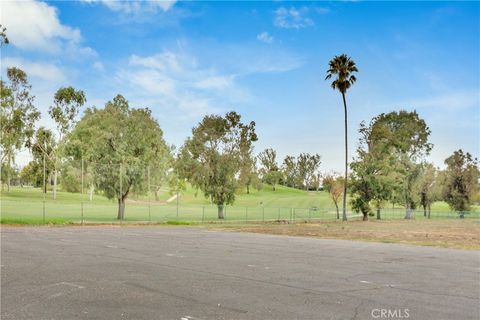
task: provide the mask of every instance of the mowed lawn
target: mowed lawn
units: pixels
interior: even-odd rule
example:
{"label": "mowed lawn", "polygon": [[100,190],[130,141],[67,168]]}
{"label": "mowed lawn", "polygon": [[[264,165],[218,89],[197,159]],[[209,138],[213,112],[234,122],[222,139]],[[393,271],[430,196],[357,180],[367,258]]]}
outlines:
{"label": "mowed lawn", "polygon": [[[116,201],[108,199],[101,195],[95,194],[91,202],[87,194],[73,193],[59,191],[55,201],[50,190],[45,196],[38,188],[27,188],[13,187],[10,192],[2,191],[1,196],[1,206],[2,222],[26,221],[42,222],[44,211],[46,221],[62,223],[70,221],[75,222],[81,221],[83,211],[83,220],[94,222],[115,222],[118,207]],[[293,219],[293,216],[300,218],[315,215],[329,211],[330,215],[334,216],[334,205],[326,192],[309,192],[281,186],[277,186],[275,191],[268,186],[260,191],[253,189],[249,195],[245,192],[239,193],[233,206],[226,206],[226,212],[227,220],[278,219]],[[190,187],[180,193],[177,211],[177,200],[172,198],[176,193],[166,189],[162,190],[159,194],[159,198],[157,202],[153,194],[149,197],[130,195],[126,205],[125,221],[151,221],[184,220],[203,221],[216,220],[217,214],[217,208],[199,192]],[[319,210],[309,210],[315,207]]]}
{"label": "mowed lawn", "polygon": [[[95,222],[116,223],[116,219],[118,206],[115,200],[110,200],[99,194],[95,194],[91,202],[87,194],[73,193],[58,191],[56,200],[53,200],[51,190],[44,196],[40,188],[29,188],[13,187],[10,192],[2,191],[1,196],[1,215],[2,223],[62,223]],[[233,206],[226,206],[226,221],[247,221],[278,220],[294,222],[299,221],[326,221],[335,220],[336,216],[335,207],[327,192],[322,191],[318,192],[306,191],[281,186],[277,186],[274,192],[272,187],[267,185],[261,190],[252,189],[249,195],[244,191],[236,195],[236,200]],[[166,189],[161,190],[158,201],[153,196],[137,196],[133,194],[127,199],[125,221],[155,222],[176,221],[193,221],[200,222],[217,221],[217,208],[206,199],[201,192],[189,187],[186,191],[181,191],[177,206],[177,200],[171,197],[177,193]],[[432,217],[447,215],[455,217],[445,202],[436,202],[432,208]],[[402,218],[404,213],[403,209],[398,207],[394,210],[389,206],[382,211],[383,217],[388,218]],[[422,216],[420,211],[417,216]]]}

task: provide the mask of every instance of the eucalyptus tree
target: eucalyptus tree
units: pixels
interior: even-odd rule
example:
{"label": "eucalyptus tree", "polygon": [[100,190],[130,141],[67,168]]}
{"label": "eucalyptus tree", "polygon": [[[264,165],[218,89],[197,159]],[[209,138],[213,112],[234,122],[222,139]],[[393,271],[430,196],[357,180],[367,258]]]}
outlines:
{"label": "eucalyptus tree", "polygon": [[253,149],[253,142],[257,141],[257,136],[255,132],[255,125],[253,121],[247,124],[242,123],[240,115],[233,111],[228,113],[224,117],[217,115],[206,115],[199,124],[192,129],[192,136],[186,140],[179,153],[179,161],[177,161],[177,170],[180,176],[185,178],[196,188],[202,191],[205,197],[210,199],[217,205],[218,219],[224,219],[224,205],[232,204],[235,199],[235,193],[241,186],[238,178],[241,170],[242,151]]}
{"label": "eucalyptus tree", "polygon": [[443,198],[454,211],[470,211],[473,197],[480,191],[480,187],[479,183],[480,173],[478,165],[478,160],[469,153],[465,153],[460,149],[455,152],[444,161],[447,166],[445,173],[445,182],[443,192]]}
{"label": "eucalyptus tree", "polygon": [[86,103],[86,98],[84,92],[80,90],[77,90],[70,86],[71,87],[63,87],[57,90],[54,96],[54,105],[49,107],[49,114],[55,123],[57,131],[57,145],[58,147],[55,151],[53,157],[54,164],[53,181],[54,184],[53,189],[53,199],[56,199],[57,195],[57,187],[59,163],[62,152],[61,147],[67,142],[63,140],[68,138],[68,135],[75,125],[76,119],[81,107]]}
{"label": "eucalyptus tree", "polygon": [[326,191],[328,192],[331,199],[335,206],[336,210],[336,218],[340,220],[339,207],[339,201],[341,196],[342,196],[344,188],[343,183],[344,185],[343,179],[341,176],[335,175],[326,175],[323,179],[323,185]]}
{"label": "eucalyptus tree", "polygon": [[420,200],[416,189],[417,181],[421,173],[421,165],[425,156],[429,154],[433,146],[428,140],[431,131],[423,119],[421,119],[416,111],[409,112],[404,110],[396,112],[383,113],[373,118],[369,130],[370,130],[369,145],[374,146],[378,156],[374,158],[378,160],[389,161],[386,168],[390,167],[389,174],[383,174],[383,179],[394,179],[394,183],[395,193],[402,198],[406,209],[405,219],[409,219],[413,218],[413,212]]}
{"label": "eucalyptus tree", "polygon": [[297,180],[300,186],[304,186],[305,190],[309,190],[318,171],[319,167],[321,163],[321,157],[317,154],[301,153],[297,159]]}
{"label": "eucalyptus tree", "polygon": [[240,147],[240,154],[241,160],[239,178],[240,184],[246,188],[246,193],[249,194],[251,186],[258,185],[258,179],[259,181],[257,166],[257,160],[253,153],[253,148],[250,147],[248,143]]}
{"label": "eucalyptus tree", "polygon": [[258,157],[260,164],[260,173],[264,182],[271,185],[274,192],[276,190],[276,186],[280,181],[282,177],[282,174],[279,167],[276,159],[277,155],[275,150],[271,148],[267,148],[258,155]]}
{"label": "eucalyptus tree", "polygon": [[345,165],[343,201],[343,221],[347,220],[346,207],[346,202],[348,178],[348,132],[347,128],[348,122],[347,110],[346,95],[347,91],[356,81],[356,77],[354,73],[358,72],[355,62],[345,54],[343,54],[334,57],[329,63],[329,68],[325,80],[331,79],[333,77],[334,79],[330,86],[335,90],[337,90],[341,93],[344,107],[344,120],[345,142]]}
{"label": "eucalyptus tree", "polygon": [[164,141],[163,132],[148,108],[131,108],[127,100],[122,95],[118,95],[108,102],[103,109],[88,108],[81,119],[74,128],[68,141],[67,154],[77,160],[84,158],[90,166],[95,186],[109,199],[116,199],[118,203],[118,210],[117,219],[123,219],[125,212],[125,202],[132,190],[137,194],[147,193],[149,186],[146,177],[146,169],[150,166],[152,170],[156,169],[155,164],[165,158],[170,157],[170,149]]}
{"label": "eucalyptus tree", "polygon": [[4,26],[0,24],[0,47],[1,47],[6,44],[9,44],[9,40],[7,36],[6,31],[7,30]]}
{"label": "eucalyptus tree", "polygon": [[284,160],[282,166],[283,180],[286,186],[295,188],[297,185],[298,169],[297,162],[295,157],[290,155],[287,155]]}
{"label": "eucalyptus tree", "polygon": [[47,194],[47,183],[50,179],[51,174],[54,170],[54,155],[56,148],[56,143],[53,132],[51,130],[44,127],[39,127],[36,131],[30,148],[33,159],[29,164],[31,173],[29,174],[36,175],[36,181],[42,181],[41,185],[43,186],[43,192]]}
{"label": "eucalyptus tree", "polygon": [[15,67],[7,68],[7,83],[0,79],[0,106],[1,110],[0,115],[1,139],[0,138],[1,154],[1,165],[7,168],[5,171],[7,175],[6,180],[8,192],[10,189],[10,170],[13,166],[16,151],[24,147],[30,147],[32,137],[35,131],[34,127],[36,122],[41,115],[33,104],[34,97],[31,93],[31,85],[29,84],[27,74],[22,70]]}
{"label": "eucalyptus tree", "polygon": [[420,198],[420,204],[423,208],[424,212],[424,216],[427,217],[427,211],[428,213],[428,217],[430,217],[430,211],[431,205],[434,201],[439,200],[437,193],[437,186],[439,182],[438,177],[437,171],[433,164],[429,163],[423,163],[421,167],[420,177],[417,182],[417,187]]}

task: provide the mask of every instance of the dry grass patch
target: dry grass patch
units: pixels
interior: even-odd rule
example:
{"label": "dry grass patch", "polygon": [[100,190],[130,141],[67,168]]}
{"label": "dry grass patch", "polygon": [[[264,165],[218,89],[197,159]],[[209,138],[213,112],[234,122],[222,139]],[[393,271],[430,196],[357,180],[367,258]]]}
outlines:
{"label": "dry grass patch", "polygon": [[322,223],[306,223],[284,224],[276,223],[260,224],[227,225],[209,226],[214,229],[273,234],[279,235],[300,236],[324,238],[371,241],[393,243],[400,243],[451,248],[480,250],[480,222],[475,220],[445,220],[410,220],[378,221],[374,220],[365,222],[361,221]]}

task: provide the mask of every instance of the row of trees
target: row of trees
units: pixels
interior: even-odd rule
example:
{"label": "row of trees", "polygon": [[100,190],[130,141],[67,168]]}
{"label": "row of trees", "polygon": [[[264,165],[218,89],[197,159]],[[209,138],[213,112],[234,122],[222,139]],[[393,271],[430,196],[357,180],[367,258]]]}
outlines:
{"label": "row of trees", "polygon": [[[354,161],[350,164],[351,172],[348,183],[352,209],[363,214],[365,220],[376,211],[377,219],[381,219],[381,211],[387,204],[398,205],[405,207],[405,218],[412,218],[414,209],[422,206],[425,216],[430,216],[431,204],[436,201],[446,201],[452,209],[461,212],[470,211],[472,202],[479,202],[479,181],[480,175],[477,161],[469,153],[465,153],[461,150],[456,151],[445,160],[446,170],[438,170],[434,165],[425,161],[425,156],[429,154],[433,146],[428,141],[430,131],[425,122],[414,112],[401,111],[381,114],[373,118],[369,124],[362,123],[359,130],[360,136],[359,146]],[[324,178],[323,183],[337,209],[337,218],[338,214],[339,199],[345,184],[344,178],[337,175],[329,175]]]}
{"label": "row of trees", "polygon": [[[272,184],[274,190],[276,184],[283,183],[307,189],[319,184],[318,168],[320,164],[320,155],[301,154],[297,159],[288,156],[285,161],[286,167],[280,170],[276,162],[276,152],[269,148],[256,157],[253,153],[253,144],[257,139],[254,121],[243,125],[240,115],[232,111],[224,116],[208,115],[192,131],[192,135],[179,150],[176,158],[173,153],[173,148],[164,141],[162,130],[147,108],[131,108],[127,100],[119,94],[103,108],[87,108],[79,122],[76,118],[86,102],[85,93],[72,87],[60,88],[53,97],[53,103],[48,112],[55,125],[56,132],[44,127],[34,128],[40,115],[34,104],[34,97],[25,72],[15,67],[7,69],[7,81],[1,81],[2,170],[2,180],[9,191],[11,178],[15,170],[14,154],[23,147],[30,149],[33,159],[20,171],[20,178],[37,186],[43,185],[46,194],[46,181],[50,181],[53,186],[53,199],[57,198],[57,187],[60,181],[68,191],[80,192],[79,181],[90,189],[90,198],[95,188],[101,191],[106,197],[118,199],[118,219],[124,216],[125,200],[131,192],[143,194],[147,187],[157,190],[165,183],[177,183],[187,180],[219,206],[219,218],[223,218],[223,205],[233,203],[237,189],[255,185],[258,189],[262,182]],[[260,165],[257,169],[257,159]]]}
{"label": "row of trees", "polygon": [[429,154],[433,146],[428,141],[430,131],[425,122],[419,118],[417,113],[404,111],[382,114],[372,119],[369,125],[362,123],[360,127],[360,142],[354,162],[349,165],[352,170],[351,178],[348,172],[348,138],[347,125],[348,121],[346,97],[347,92],[356,81],[357,65],[348,55],[342,54],[330,60],[325,80],[332,79],[331,87],[341,93],[344,111],[345,147],[345,173],[343,178],[327,177],[326,184],[338,212],[338,200],[341,186],[343,186],[343,220],[347,220],[346,209],[347,185],[352,196],[352,206],[355,211],[362,212],[366,221],[374,206],[377,212],[377,218],[380,219],[380,210],[387,201],[404,205],[406,209],[406,218],[412,218],[414,210],[419,203],[424,209],[424,214],[430,211],[430,204],[436,200],[445,200],[453,210],[462,211],[469,210],[474,196],[478,202],[479,176],[478,161],[469,154],[459,150],[444,161],[448,168],[443,172],[437,172],[433,165],[425,162],[425,156]]}
{"label": "row of trees", "polygon": [[[200,190],[217,205],[219,218],[223,218],[224,205],[233,203],[238,189],[245,188],[249,192],[251,186],[260,187],[262,183],[270,184],[274,191],[277,184],[308,190],[320,188],[322,178],[319,173],[320,155],[303,153],[296,157],[288,155],[280,166],[277,162],[276,151],[268,148],[255,157],[252,144],[257,140],[254,122],[243,123],[239,114],[231,112],[224,116],[208,115],[192,130],[192,134],[174,156],[173,147],[164,142],[162,130],[147,108],[131,108],[124,96],[118,95],[102,109],[88,107],[78,123],[77,116],[87,101],[84,92],[71,87],[61,88],[56,92],[48,112],[55,125],[56,132],[43,127],[35,127],[40,114],[33,104],[34,98],[25,72],[15,67],[7,69],[7,81],[0,80],[1,115],[0,120],[2,137],[1,141],[2,187],[4,181],[9,191],[11,179],[15,172],[15,152],[24,147],[30,148],[33,159],[20,173],[21,178],[46,187],[46,179],[52,182],[54,200],[56,196],[60,170],[62,184],[72,191],[78,191],[78,177],[90,188],[90,195],[97,187],[106,197],[118,199],[118,218],[123,219],[126,198],[133,192],[140,194],[153,186],[156,191],[166,182],[179,188],[187,181]],[[478,163],[470,155],[459,150],[446,160],[447,170],[442,173],[423,161],[433,146],[427,141],[431,131],[416,112],[401,111],[378,115],[368,124],[362,123],[359,131],[361,136],[355,159],[350,165],[352,173],[348,174],[347,112],[346,93],[356,81],[357,66],[351,58],[344,54],[330,60],[326,79],[332,79],[331,87],[342,94],[345,119],[345,173],[342,178],[329,176],[325,177],[323,183],[331,195],[339,216],[339,198],[343,196],[343,219],[346,220],[346,198],[349,185],[353,209],[363,213],[365,220],[376,209],[379,218],[381,209],[386,202],[405,205],[407,218],[411,218],[413,209],[420,204],[427,210],[433,200],[444,199],[456,210],[468,210],[473,197],[478,191]],[[4,29],[0,26],[0,47],[9,43]]]}
{"label": "row of trees", "polygon": [[[19,173],[21,178],[39,186],[47,179],[52,182],[55,200],[60,171],[62,185],[70,191],[79,191],[78,182],[80,177],[92,196],[95,187],[109,198],[117,199],[119,207],[118,218],[123,219],[126,199],[131,192],[141,194],[151,187],[156,191],[166,183],[178,185],[187,181],[217,205],[219,218],[223,218],[223,207],[234,202],[236,192],[245,187],[248,193],[252,185],[259,189],[264,182],[274,188],[279,184],[306,190],[318,189],[322,183],[319,168],[321,162],[318,154],[301,153],[298,157],[286,156],[282,164],[278,164],[276,151],[268,148],[255,157],[252,143],[258,140],[254,122],[243,123],[239,114],[231,112],[224,116],[208,115],[192,130],[192,136],[188,138],[175,157],[173,147],[166,143],[159,125],[147,108],[131,108],[124,96],[118,95],[103,108],[87,108],[80,121],[76,122],[78,113],[87,101],[84,92],[71,87],[61,88],[55,93],[49,114],[56,125],[56,133],[43,127],[35,129],[35,124],[39,117],[25,72],[17,68],[8,68],[7,73],[8,82],[1,81],[2,169],[2,181],[9,187],[12,173],[15,151],[28,146],[34,159]],[[416,112],[399,111],[380,115],[360,125],[360,141],[354,161],[350,165],[352,172],[348,175],[352,209],[362,213],[365,219],[376,210],[379,219],[381,209],[388,203],[405,205],[407,218],[411,218],[413,209],[423,206],[426,215],[433,201],[444,200],[455,210],[466,211],[478,193],[478,165],[471,155],[459,150],[446,160],[447,170],[440,171],[424,160],[433,146],[427,141],[431,131]],[[324,187],[331,195],[339,216],[340,198],[344,193],[345,177],[326,176],[323,180]]]}

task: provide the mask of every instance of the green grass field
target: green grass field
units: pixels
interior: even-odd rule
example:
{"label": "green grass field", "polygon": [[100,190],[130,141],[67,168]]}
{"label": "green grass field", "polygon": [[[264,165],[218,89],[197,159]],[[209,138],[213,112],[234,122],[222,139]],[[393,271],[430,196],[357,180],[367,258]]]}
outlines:
{"label": "green grass field", "polygon": [[[40,224],[44,222],[56,224],[85,222],[90,223],[117,223],[117,203],[95,193],[92,201],[88,200],[88,195],[82,195],[78,193],[57,192],[57,200],[53,200],[51,192],[44,196],[40,189],[14,187],[10,192],[2,191],[1,196],[1,223]],[[238,194],[234,206],[226,206],[226,221],[237,221],[288,220],[290,221],[309,220],[333,221],[336,217],[335,208],[327,192],[310,192],[279,186],[274,191],[267,185],[262,191],[252,190],[250,194],[242,193]],[[208,201],[203,195],[192,188],[182,192],[177,205],[177,201],[165,202],[173,195],[167,190],[163,190],[159,196],[159,202],[145,196],[139,197],[132,195],[127,201],[125,215],[125,222],[152,222],[183,221],[210,222],[217,221],[217,208]],[[436,202],[432,208],[432,217],[457,217],[456,213],[451,212],[447,204],[442,202]],[[382,216],[387,219],[396,218],[403,218],[404,212],[402,208],[393,209],[389,207],[382,210]],[[474,213],[466,216],[469,218],[479,216],[479,211],[477,207]],[[423,213],[418,212],[415,217],[422,218]]]}

